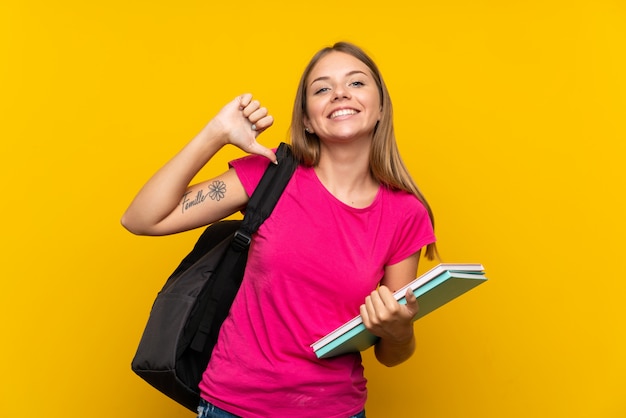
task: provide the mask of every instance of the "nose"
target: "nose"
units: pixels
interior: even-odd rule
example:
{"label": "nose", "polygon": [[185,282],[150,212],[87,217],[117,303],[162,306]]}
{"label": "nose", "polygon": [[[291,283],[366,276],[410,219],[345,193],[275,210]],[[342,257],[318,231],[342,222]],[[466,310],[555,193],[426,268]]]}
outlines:
{"label": "nose", "polygon": [[333,97],[333,101],[341,100],[350,98],[350,94],[348,90],[345,86],[340,85],[335,88]]}

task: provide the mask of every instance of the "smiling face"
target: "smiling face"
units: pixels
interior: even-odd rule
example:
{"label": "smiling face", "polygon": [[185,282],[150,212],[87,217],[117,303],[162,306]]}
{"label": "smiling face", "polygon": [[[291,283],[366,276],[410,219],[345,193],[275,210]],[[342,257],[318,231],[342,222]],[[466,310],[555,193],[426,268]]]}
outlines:
{"label": "smiling face", "polygon": [[369,68],[362,62],[353,56],[342,52],[333,51],[322,58],[311,71],[306,81],[306,114],[304,118],[304,123],[308,130],[314,133],[322,140],[354,140],[372,137],[375,127],[381,116],[381,102],[378,88]]}

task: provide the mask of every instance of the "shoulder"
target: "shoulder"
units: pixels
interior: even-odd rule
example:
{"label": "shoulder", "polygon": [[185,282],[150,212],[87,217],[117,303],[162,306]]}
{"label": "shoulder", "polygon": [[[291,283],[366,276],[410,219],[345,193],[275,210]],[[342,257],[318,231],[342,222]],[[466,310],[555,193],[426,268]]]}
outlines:
{"label": "shoulder", "polygon": [[411,218],[418,217],[418,218],[429,217],[427,209],[421,201],[414,195],[403,190],[393,189],[383,186],[382,187],[383,200],[388,209],[396,213],[397,217],[407,217]]}
{"label": "shoulder", "polygon": [[247,193],[250,197],[258,184],[265,171],[270,163],[270,161],[265,157],[257,155],[248,155],[229,162],[229,167],[233,168]]}
{"label": "shoulder", "polygon": [[393,244],[390,252],[390,256],[387,264],[390,265],[401,261],[420,250],[424,246],[436,241],[431,220],[425,205],[414,195],[405,191],[387,189],[385,191],[386,218],[393,227]]}
{"label": "shoulder", "polygon": [[242,171],[253,171],[258,170],[263,171],[266,169],[270,162],[267,158],[259,155],[254,155],[250,154],[236,159],[229,162],[229,167],[234,168],[237,172]]}

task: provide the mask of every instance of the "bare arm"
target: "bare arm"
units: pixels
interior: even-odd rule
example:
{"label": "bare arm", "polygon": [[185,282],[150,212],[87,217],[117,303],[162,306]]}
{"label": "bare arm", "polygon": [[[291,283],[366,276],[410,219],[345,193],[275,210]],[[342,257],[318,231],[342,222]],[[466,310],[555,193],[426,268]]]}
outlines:
{"label": "bare arm", "polygon": [[412,318],[417,314],[418,306],[416,299],[412,292],[407,292],[407,305],[401,305],[393,298],[393,293],[416,278],[420,252],[417,253],[396,264],[386,268],[384,277],[379,288],[371,293],[361,307],[361,317],[366,328],[375,335],[381,338],[375,347],[375,355],[379,362],[390,367],[402,363],[412,356],[416,346]]}
{"label": "bare arm", "polygon": [[230,170],[215,178],[192,186],[188,185],[202,167],[226,144],[232,144],[249,153],[263,155],[273,161],[277,161],[275,155],[256,141],[258,135],[273,124],[273,119],[267,112],[249,93],[239,96],[229,103],[176,155],[151,177],[136,196],[124,214],[121,221],[123,226],[133,233],[143,235],[165,235],[190,229],[214,222],[243,208],[248,201],[248,197],[234,170]]}

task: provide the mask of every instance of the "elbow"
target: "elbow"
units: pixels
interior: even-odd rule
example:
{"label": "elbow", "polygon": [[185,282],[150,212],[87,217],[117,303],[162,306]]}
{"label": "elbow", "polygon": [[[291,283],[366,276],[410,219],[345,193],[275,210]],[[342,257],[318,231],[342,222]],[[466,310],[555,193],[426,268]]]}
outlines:
{"label": "elbow", "polygon": [[151,235],[148,229],[139,222],[134,220],[125,213],[122,217],[120,221],[121,225],[128,231],[133,234],[142,236]]}
{"label": "elbow", "polygon": [[139,230],[135,228],[132,222],[129,222],[125,215],[123,216],[120,221],[121,224],[126,230],[135,235],[142,235]]}
{"label": "elbow", "polygon": [[390,359],[377,356],[376,357],[378,361],[378,362],[384,366],[389,368],[394,367],[401,364],[409,358],[405,358],[401,359],[397,358]]}
{"label": "elbow", "polygon": [[168,235],[178,231],[173,231],[166,228],[162,221],[154,221],[150,216],[150,214],[138,213],[131,211],[126,211],[120,219],[121,224],[126,230],[135,235],[142,236],[159,236]]}

